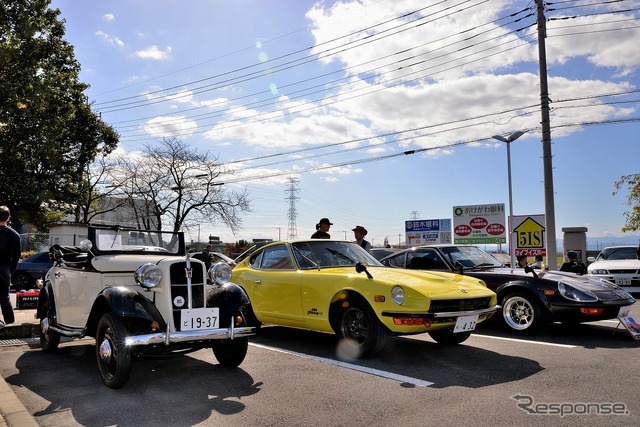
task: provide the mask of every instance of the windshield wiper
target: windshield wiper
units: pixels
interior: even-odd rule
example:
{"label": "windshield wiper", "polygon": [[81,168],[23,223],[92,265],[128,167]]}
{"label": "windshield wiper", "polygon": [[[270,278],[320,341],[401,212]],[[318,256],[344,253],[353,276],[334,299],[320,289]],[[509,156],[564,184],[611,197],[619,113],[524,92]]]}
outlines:
{"label": "windshield wiper", "polygon": [[330,248],[324,248],[332,254],[338,256],[338,257],[347,261],[353,264],[354,264],[354,261],[352,259],[340,252]]}
{"label": "windshield wiper", "polygon": [[492,268],[496,267],[496,265],[492,263],[481,263],[472,267],[474,268],[472,269],[479,269]]}
{"label": "windshield wiper", "polygon": [[295,246],[293,246],[293,247],[297,254],[298,254],[312,265],[313,267],[320,268],[319,264],[318,264],[302,253],[302,251]]}

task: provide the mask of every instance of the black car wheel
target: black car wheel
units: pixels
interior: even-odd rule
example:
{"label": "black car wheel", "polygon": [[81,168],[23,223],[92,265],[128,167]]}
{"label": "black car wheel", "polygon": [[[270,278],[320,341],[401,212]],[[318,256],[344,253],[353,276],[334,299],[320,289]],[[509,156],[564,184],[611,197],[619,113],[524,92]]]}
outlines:
{"label": "black car wheel", "polygon": [[96,337],[96,352],[97,360],[103,383],[107,386],[114,389],[122,387],[129,379],[131,368],[131,354],[129,348],[125,345],[126,329],[122,319],[110,313],[106,313],[101,318],[98,325]]}
{"label": "black car wheel", "polygon": [[355,302],[349,302],[346,307],[341,308],[338,317],[338,334],[342,340],[344,339],[357,347],[358,351],[358,356],[364,358],[374,356],[382,351],[386,345],[388,337],[388,332],[386,328],[377,318],[375,314],[368,306]]}
{"label": "black car wheel", "polygon": [[[240,337],[240,338],[220,340],[213,341],[212,348],[215,357],[221,365],[234,368],[239,366],[245,358],[248,350],[248,337]],[[244,319],[238,326],[246,326],[246,322]]]}
{"label": "black car wheel", "polygon": [[533,295],[517,294],[510,294],[503,299],[502,308],[502,318],[506,325],[512,330],[519,333],[532,333],[536,331],[544,321],[544,316],[541,304],[537,301]]}
{"label": "black car wheel", "polygon": [[29,275],[25,273],[13,273],[11,280],[16,291],[27,290],[31,288]]}
{"label": "black car wheel", "polygon": [[471,336],[471,332],[463,332],[455,333],[451,330],[438,330],[429,332],[429,334],[437,343],[447,345],[453,345],[462,343],[466,340]]}
{"label": "black car wheel", "polygon": [[40,345],[42,350],[46,352],[54,352],[58,347],[61,339],[60,335],[49,327],[53,316],[52,309],[48,300],[46,300],[42,307],[42,312],[44,316],[40,321]]}

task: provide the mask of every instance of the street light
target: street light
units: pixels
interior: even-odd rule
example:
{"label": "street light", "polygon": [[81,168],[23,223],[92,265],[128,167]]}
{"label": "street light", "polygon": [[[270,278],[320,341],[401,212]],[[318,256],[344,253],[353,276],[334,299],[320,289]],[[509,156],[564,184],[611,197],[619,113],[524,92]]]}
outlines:
{"label": "street light", "polygon": [[525,132],[519,131],[514,132],[506,138],[500,135],[494,135],[493,138],[506,143],[507,151],[508,184],[509,212],[508,224],[509,232],[509,249],[511,268],[515,268],[515,248],[513,239],[512,220],[513,214],[512,191],[511,165],[510,148],[510,143],[522,136]]}

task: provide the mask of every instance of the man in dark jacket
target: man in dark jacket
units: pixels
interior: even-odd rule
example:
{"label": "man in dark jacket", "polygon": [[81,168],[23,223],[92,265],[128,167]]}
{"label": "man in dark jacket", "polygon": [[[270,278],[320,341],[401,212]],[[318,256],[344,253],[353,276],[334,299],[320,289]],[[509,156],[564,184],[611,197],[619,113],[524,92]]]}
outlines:
{"label": "man in dark jacket", "polygon": [[563,263],[559,271],[573,272],[579,274],[586,274],[587,270],[586,266],[581,262],[577,260],[577,252],[570,250],[567,253],[568,261]]}
{"label": "man in dark jacket", "polygon": [[14,323],[15,319],[9,295],[9,291],[11,282],[11,275],[15,270],[21,255],[21,246],[19,234],[8,226],[10,215],[10,211],[7,206],[0,206],[0,306],[4,320],[4,322],[0,321],[0,330],[7,324]]}

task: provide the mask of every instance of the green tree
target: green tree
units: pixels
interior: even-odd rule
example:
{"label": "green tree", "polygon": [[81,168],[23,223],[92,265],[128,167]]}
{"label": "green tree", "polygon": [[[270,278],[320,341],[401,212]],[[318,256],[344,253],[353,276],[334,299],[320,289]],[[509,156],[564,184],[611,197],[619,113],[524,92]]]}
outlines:
{"label": "green tree", "polygon": [[75,60],[73,47],[64,40],[65,29],[63,20],[58,19],[59,9],[49,9],[50,0],[0,0],[0,112],[0,179],[3,185],[0,189],[0,202],[10,206],[15,224],[31,223],[40,228],[52,217],[51,212],[73,212],[78,198],[85,185],[87,167],[99,153],[108,153],[117,146],[118,136],[114,129],[104,123],[91,109],[83,92],[89,87],[79,81],[80,64]]}
{"label": "green tree", "polygon": [[624,215],[626,219],[625,225],[621,229],[622,232],[633,231],[638,231],[640,228],[640,174],[629,174],[631,175],[622,176],[620,180],[614,183],[615,190],[613,193],[614,197],[622,188],[628,188],[629,192],[627,200],[627,204],[630,208],[630,211],[625,212]]}

